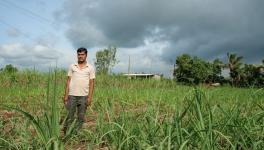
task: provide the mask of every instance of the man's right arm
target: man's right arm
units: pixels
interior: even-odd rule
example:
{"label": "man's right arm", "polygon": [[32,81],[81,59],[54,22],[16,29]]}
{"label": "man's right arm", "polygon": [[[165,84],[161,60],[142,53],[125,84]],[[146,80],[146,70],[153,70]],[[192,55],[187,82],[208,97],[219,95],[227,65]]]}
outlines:
{"label": "man's right arm", "polygon": [[65,92],[64,99],[64,103],[66,106],[68,99],[69,91],[69,87],[71,79],[71,76],[68,76],[66,84]]}

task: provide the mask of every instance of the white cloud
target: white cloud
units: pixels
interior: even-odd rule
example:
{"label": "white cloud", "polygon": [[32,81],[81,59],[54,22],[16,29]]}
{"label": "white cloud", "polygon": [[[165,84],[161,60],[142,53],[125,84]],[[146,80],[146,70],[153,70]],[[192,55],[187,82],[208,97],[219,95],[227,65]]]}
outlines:
{"label": "white cloud", "polygon": [[146,39],[144,43],[146,44],[144,45],[139,47],[133,48],[118,48],[117,51],[117,60],[121,61],[113,68],[114,73],[115,72],[116,72],[128,73],[129,59],[130,56],[130,72],[133,73],[143,73],[141,72],[148,73],[152,73],[163,74],[168,77],[171,76],[171,71],[172,67],[162,60],[161,59],[160,55],[162,54],[163,50],[167,48],[168,44],[166,41],[160,42],[154,42],[150,40]]}
{"label": "white cloud", "polygon": [[21,68],[28,67],[32,68],[34,66],[40,69],[47,69],[50,65],[54,65],[55,59],[59,59],[62,55],[63,56],[59,50],[51,49],[50,48],[43,45],[29,45],[18,43],[10,43],[12,44],[8,44],[0,45],[0,58],[2,61],[1,65],[12,64]]}
{"label": "white cloud", "polygon": [[27,51],[26,49],[22,44],[18,43],[12,43],[14,44],[9,44],[1,45],[0,48],[0,57],[2,57],[4,59],[13,59],[27,56]]}

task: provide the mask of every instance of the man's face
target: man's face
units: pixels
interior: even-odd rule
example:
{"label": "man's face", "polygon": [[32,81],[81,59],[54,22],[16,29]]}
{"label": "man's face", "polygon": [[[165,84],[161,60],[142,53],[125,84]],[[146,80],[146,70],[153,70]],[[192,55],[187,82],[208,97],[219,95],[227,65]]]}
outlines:
{"label": "man's face", "polygon": [[78,62],[82,63],[86,61],[87,54],[86,56],[85,52],[78,52],[77,54]]}

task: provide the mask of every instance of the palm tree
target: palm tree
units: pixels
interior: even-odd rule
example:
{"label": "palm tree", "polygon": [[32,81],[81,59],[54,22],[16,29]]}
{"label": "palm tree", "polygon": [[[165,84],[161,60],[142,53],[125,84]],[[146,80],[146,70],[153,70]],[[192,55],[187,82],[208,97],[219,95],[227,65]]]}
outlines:
{"label": "palm tree", "polygon": [[239,56],[239,57],[234,53],[227,53],[228,59],[228,63],[227,65],[230,71],[230,73],[231,81],[232,85],[238,85],[239,82],[241,78],[241,74],[242,72],[241,67],[243,63],[241,61],[243,58],[243,56]]}
{"label": "palm tree", "polygon": [[221,60],[217,58],[218,59],[215,59],[211,65],[212,67],[212,72],[210,76],[211,77],[211,81],[215,83],[218,82],[222,82],[222,78],[224,78],[220,75],[222,74],[222,70],[225,66],[225,65]]}
{"label": "palm tree", "polygon": [[215,75],[221,75],[222,69],[222,67],[223,69],[225,65],[224,64],[221,60],[217,58],[217,60],[216,58],[213,62],[213,71]]}

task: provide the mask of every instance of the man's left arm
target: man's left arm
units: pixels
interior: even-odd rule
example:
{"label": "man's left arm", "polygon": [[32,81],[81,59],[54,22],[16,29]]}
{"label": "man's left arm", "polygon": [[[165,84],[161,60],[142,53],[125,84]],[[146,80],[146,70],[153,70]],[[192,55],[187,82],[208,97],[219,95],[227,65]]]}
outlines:
{"label": "man's left arm", "polygon": [[92,102],[94,89],[94,79],[90,79],[89,82],[89,92],[87,102],[87,106],[90,106]]}

